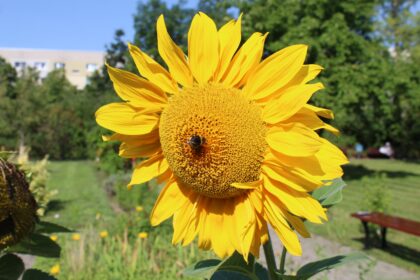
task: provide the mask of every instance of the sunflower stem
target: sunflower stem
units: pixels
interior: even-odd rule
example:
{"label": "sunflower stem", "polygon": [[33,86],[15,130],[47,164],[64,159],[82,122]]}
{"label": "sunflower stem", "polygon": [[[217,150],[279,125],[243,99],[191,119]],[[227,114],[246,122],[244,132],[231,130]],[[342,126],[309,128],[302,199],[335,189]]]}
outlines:
{"label": "sunflower stem", "polygon": [[279,272],[282,274],[286,273],[285,272],[285,262],[287,251],[285,247],[283,245],[283,248],[280,260],[280,265]]}
{"label": "sunflower stem", "polygon": [[269,278],[271,280],[276,280],[278,279],[276,273],[276,266],[274,254],[272,245],[271,240],[269,234],[268,236],[268,240],[263,246],[265,256],[268,270]]}

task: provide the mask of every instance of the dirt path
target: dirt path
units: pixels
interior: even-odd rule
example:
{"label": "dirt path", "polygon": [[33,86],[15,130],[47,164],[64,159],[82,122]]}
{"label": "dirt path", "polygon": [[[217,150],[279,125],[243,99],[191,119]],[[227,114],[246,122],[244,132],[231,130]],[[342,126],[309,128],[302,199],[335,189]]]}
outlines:
{"label": "dirt path", "polygon": [[[420,276],[391,264],[370,257],[372,261],[342,267],[319,275],[316,279],[343,280],[356,280],[360,279],[371,280],[420,280]],[[288,271],[295,271],[304,264],[321,259],[341,254],[346,254],[354,251],[353,249],[341,245],[341,244],[331,241],[319,236],[313,236],[312,238],[306,239],[301,239],[303,253],[303,257],[294,257],[287,254],[286,265]],[[278,257],[281,254],[282,246],[275,233],[270,228],[270,234],[273,240],[272,240],[275,253]],[[263,252],[261,250],[262,261],[264,262]]]}

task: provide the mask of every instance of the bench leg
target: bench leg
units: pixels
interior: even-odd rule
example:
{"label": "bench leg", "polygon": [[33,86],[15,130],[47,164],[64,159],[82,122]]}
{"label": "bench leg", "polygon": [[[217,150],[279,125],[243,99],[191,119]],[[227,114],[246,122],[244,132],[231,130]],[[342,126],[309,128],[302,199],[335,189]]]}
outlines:
{"label": "bench leg", "polygon": [[387,248],[387,244],[386,239],[387,228],[385,227],[381,227],[381,247],[383,248]]}
{"label": "bench leg", "polygon": [[365,242],[364,247],[366,250],[369,246],[369,230],[368,223],[364,221],[362,221],[362,223],[365,233]]}

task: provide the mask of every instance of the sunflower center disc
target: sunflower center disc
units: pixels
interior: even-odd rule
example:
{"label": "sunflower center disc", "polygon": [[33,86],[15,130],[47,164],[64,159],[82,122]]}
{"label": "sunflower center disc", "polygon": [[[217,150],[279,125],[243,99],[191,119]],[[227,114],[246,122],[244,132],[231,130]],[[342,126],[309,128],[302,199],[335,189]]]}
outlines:
{"label": "sunflower center disc", "polygon": [[246,191],[232,187],[231,183],[242,183],[255,181],[259,179],[261,165],[267,145],[265,140],[266,128],[261,118],[261,108],[243,97],[239,89],[228,89],[213,85],[205,87],[184,88],[182,92],[171,97],[168,105],[162,113],[159,130],[162,149],[165,157],[178,181],[188,186],[197,192],[205,196],[215,198],[230,198]]}

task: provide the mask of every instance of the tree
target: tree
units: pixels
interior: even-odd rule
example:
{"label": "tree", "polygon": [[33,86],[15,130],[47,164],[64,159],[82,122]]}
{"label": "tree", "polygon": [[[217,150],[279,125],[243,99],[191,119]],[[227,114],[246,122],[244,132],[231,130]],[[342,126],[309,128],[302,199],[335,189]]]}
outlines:
{"label": "tree", "polygon": [[9,148],[15,145],[15,141],[11,141],[12,134],[14,137],[15,129],[11,125],[9,120],[12,109],[12,98],[15,98],[16,94],[15,89],[17,78],[17,74],[14,68],[4,59],[0,57],[0,150],[3,149]]}
{"label": "tree", "polygon": [[225,23],[229,21],[233,16],[230,12],[229,14],[229,8],[230,8],[234,5],[233,1],[227,0],[199,0],[198,4],[198,8],[197,10],[205,13],[214,20],[219,29],[224,23]]}
{"label": "tree", "polygon": [[412,10],[418,1],[416,0],[383,0],[380,11],[380,15],[383,19],[378,22],[381,37],[389,47],[393,49],[395,56],[401,56],[405,50],[406,56],[419,42],[420,29],[419,24],[419,12],[415,15]]}

